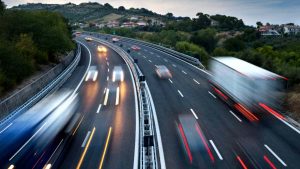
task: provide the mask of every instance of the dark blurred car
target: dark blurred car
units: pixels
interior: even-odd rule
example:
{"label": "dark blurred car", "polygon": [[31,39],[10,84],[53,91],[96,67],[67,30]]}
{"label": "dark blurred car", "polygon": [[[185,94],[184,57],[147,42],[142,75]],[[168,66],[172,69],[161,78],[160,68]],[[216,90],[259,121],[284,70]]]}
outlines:
{"label": "dark blurred car", "polygon": [[190,114],[185,114],[183,115],[179,115],[178,132],[182,145],[183,148],[189,163],[191,166],[199,168],[210,168],[212,167],[214,162],[214,158],[210,149],[207,141],[201,129],[194,116]]}

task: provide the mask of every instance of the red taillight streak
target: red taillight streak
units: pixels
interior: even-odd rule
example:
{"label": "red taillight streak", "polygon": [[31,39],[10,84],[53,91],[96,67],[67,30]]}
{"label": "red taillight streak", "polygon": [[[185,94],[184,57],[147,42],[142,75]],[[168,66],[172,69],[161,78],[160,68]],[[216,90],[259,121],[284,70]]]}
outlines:
{"label": "red taillight streak", "polygon": [[270,113],[276,117],[280,119],[285,119],[284,116],[283,116],[271,108],[266,105],[262,103],[259,103],[259,105]]}
{"label": "red taillight streak", "polygon": [[242,165],[243,169],[248,169],[243,160],[238,156],[237,155],[237,159],[241,165]]}
{"label": "red taillight streak", "polygon": [[243,106],[240,104],[238,103],[234,105],[235,108],[244,115],[247,116],[245,117],[251,121],[257,121],[259,120],[256,116]]}
{"label": "red taillight streak", "polygon": [[214,157],[209,147],[208,146],[208,145],[205,139],[204,138],[203,134],[202,133],[198,124],[196,122],[195,126],[198,133],[203,143],[204,144],[207,151],[211,160],[212,160],[213,163],[214,161]]}
{"label": "red taillight streak", "polygon": [[183,131],[182,125],[180,124],[178,125],[180,133],[184,143],[185,148],[187,152],[190,162],[191,164],[193,160],[193,159],[189,146],[187,142],[186,136],[185,135]]}
{"label": "red taillight streak", "polygon": [[226,100],[229,98],[219,90],[218,89],[214,87],[213,89],[221,96]]}
{"label": "red taillight streak", "polygon": [[264,160],[269,164],[272,169],[276,169],[275,165],[273,164],[269,158],[265,155],[264,156]]}

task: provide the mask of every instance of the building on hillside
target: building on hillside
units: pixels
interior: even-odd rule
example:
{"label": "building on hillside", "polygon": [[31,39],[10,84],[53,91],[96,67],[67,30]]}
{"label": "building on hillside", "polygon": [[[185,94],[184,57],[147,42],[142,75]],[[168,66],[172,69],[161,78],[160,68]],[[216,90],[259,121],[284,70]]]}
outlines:
{"label": "building on hillside", "polygon": [[165,23],[160,20],[156,19],[157,18],[152,18],[151,21],[151,25],[154,26],[159,26],[164,27],[165,25]]}
{"label": "building on hillside", "polygon": [[266,26],[262,26],[258,28],[258,30],[262,36],[280,36],[281,34],[270,25],[264,25]]}
{"label": "building on hillside", "polygon": [[300,32],[300,26],[298,25],[283,25],[283,30],[284,34],[293,35],[299,34]]}
{"label": "building on hillside", "polygon": [[135,24],[140,27],[144,27],[148,25],[149,24],[144,21],[139,21]]}
{"label": "building on hillside", "polygon": [[106,25],[102,23],[97,23],[95,26],[98,28],[104,28]]}
{"label": "building on hillside", "polygon": [[139,17],[133,16],[129,18],[131,21],[137,21],[139,19],[137,18]]}
{"label": "building on hillside", "polygon": [[105,25],[110,28],[114,28],[119,27],[120,23],[119,22],[114,20],[115,21],[110,21]]}
{"label": "building on hillside", "polygon": [[126,28],[133,28],[137,26],[137,24],[133,22],[124,22],[121,26],[121,27]]}

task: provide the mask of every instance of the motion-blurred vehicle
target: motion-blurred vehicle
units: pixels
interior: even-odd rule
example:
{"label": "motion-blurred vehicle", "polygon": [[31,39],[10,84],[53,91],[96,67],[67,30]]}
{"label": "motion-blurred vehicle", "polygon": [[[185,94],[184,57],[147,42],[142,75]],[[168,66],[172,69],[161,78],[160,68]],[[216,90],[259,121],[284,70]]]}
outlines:
{"label": "motion-blurred vehicle", "polygon": [[121,66],[114,66],[113,70],[112,81],[114,82],[118,81],[123,82],[124,80],[124,72]]}
{"label": "motion-blurred vehicle", "polygon": [[86,76],[85,81],[89,81],[92,80],[93,82],[97,80],[98,72],[97,67],[95,66],[90,66],[90,67]]}
{"label": "motion-blurred vehicle", "polygon": [[140,49],[141,48],[135,45],[134,45],[130,48],[135,51],[139,51]]}
{"label": "motion-blurred vehicle", "polygon": [[261,68],[251,64],[245,61],[232,57],[215,57],[210,62],[210,68],[212,76],[211,75],[210,81],[213,90],[220,98],[243,114],[247,119],[251,121],[256,121],[260,119],[254,114],[264,111],[271,113],[276,116],[281,118],[281,115],[277,111],[282,110],[281,106],[283,102],[284,89],[286,88],[287,80],[286,78]]}
{"label": "motion-blurred vehicle", "polygon": [[114,37],[113,36],[112,41],[114,43],[119,41],[119,39],[115,37]]}
{"label": "motion-blurred vehicle", "polygon": [[208,145],[208,142],[195,118],[192,114],[181,114],[183,115],[179,115],[179,121],[177,124],[177,129],[180,140],[181,141],[184,152],[190,165],[194,166],[198,168],[211,168],[212,164],[210,161],[214,162],[214,158]]}
{"label": "motion-blurred vehicle", "polygon": [[101,53],[106,53],[107,52],[107,48],[105,46],[101,45],[100,45],[98,46],[97,47],[97,51]]}
{"label": "motion-blurred vehicle", "polygon": [[159,78],[163,79],[172,78],[172,75],[168,68],[164,65],[157,65],[155,70],[157,75],[158,75]]}
{"label": "motion-blurred vehicle", "polygon": [[85,40],[89,42],[94,40],[91,38],[93,37],[85,37]]}

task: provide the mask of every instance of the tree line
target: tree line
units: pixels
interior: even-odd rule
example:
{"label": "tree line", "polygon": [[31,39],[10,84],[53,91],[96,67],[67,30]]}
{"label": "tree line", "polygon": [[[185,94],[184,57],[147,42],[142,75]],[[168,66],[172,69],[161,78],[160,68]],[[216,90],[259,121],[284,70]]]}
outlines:
{"label": "tree line", "polygon": [[[288,78],[290,86],[300,83],[300,36],[290,37],[262,37],[256,28],[247,26],[244,25],[243,21],[234,17],[222,15],[218,15],[210,16],[206,14],[200,13],[197,14],[197,18],[191,19],[187,17],[182,18],[179,20],[174,18],[172,14],[168,12],[167,16],[172,19],[167,23],[165,27],[147,27],[131,29],[121,28],[114,28],[116,29],[106,28],[100,30],[101,32],[136,38],[162,45],[172,48],[176,50],[195,57],[207,65],[210,57],[221,56],[234,56],[271,71],[282,75]],[[211,24],[212,21],[217,22],[216,26]]]}
{"label": "tree line", "polygon": [[67,51],[73,50],[74,46],[71,35],[71,31],[68,26],[67,21],[60,15],[61,14],[43,11],[26,11],[5,9],[5,4],[0,0],[0,95],[4,93],[38,70],[42,64],[56,63],[59,62],[59,57]]}

